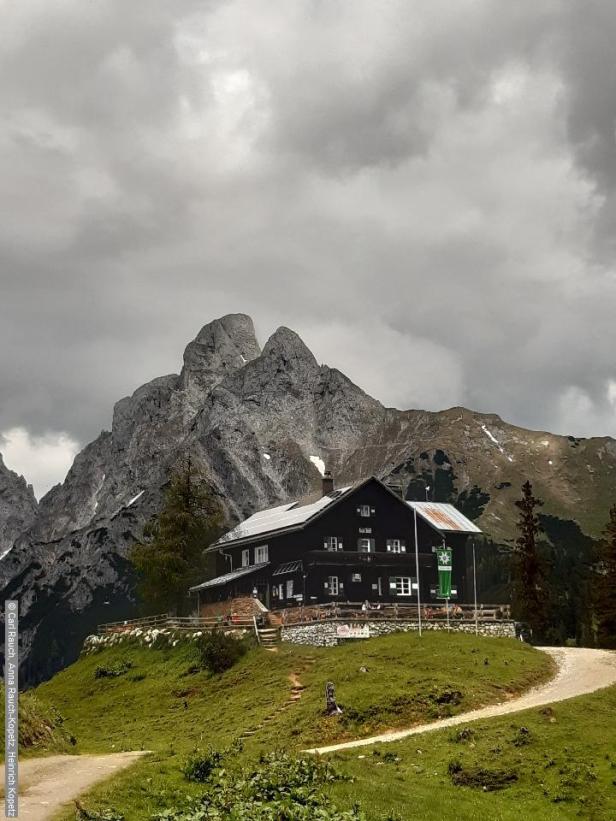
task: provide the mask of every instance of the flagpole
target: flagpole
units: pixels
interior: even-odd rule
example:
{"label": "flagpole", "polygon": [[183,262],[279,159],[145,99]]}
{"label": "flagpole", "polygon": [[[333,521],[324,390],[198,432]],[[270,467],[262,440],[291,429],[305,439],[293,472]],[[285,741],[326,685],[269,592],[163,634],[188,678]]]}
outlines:
{"label": "flagpole", "polygon": [[473,566],[473,570],[474,592],[474,612],[475,628],[476,636],[478,633],[478,625],[477,602],[477,593],[476,570],[475,543],[474,539],[472,544]]}
{"label": "flagpole", "polygon": [[415,507],[413,508],[414,514],[414,528],[415,548],[416,570],[417,596],[418,618],[418,629],[420,638],[422,634],[421,609],[420,590],[419,565],[418,534],[417,519],[417,511]]}

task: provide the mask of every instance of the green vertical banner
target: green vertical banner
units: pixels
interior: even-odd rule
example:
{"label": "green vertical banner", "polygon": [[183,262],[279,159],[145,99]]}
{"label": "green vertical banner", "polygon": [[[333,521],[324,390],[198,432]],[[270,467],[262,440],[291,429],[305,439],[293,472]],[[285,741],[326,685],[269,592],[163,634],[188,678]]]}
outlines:
{"label": "green vertical banner", "polygon": [[451,594],[452,551],[450,548],[446,548],[438,547],[437,552],[439,587],[438,598],[450,598]]}

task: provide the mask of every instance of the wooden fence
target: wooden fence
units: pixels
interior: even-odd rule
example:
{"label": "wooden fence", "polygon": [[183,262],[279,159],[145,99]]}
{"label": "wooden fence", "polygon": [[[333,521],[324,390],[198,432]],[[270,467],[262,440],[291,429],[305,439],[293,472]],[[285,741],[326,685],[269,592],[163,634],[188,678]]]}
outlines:
{"label": "wooden fence", "polygon": [[[386,604],[378,605],[354,602],[305,606],[301,606],[275,611],[272,616],[279,619],[281,624],[292,624],[303,622],[329,620],[355,620],[368,619],[372,621],[379,620],[417,620],[417,606],[405,604]],[[445,605],[427,605],[421,607],[421,618],[426,621],[450,618],[455,620],[472,622],[476,620],[484,622],[510,619],[510,605],[478,605],[476,613],[473,605],[457,604],[450,603],[448,611]]]}
{"label": "wooden fence", "polygon": [[98,634],[103,634],[127,632],[137,629],[147,630],[152,629],[168,629],[189,631],[210,630],[220,627],[248,629],[253,629],[254,622],[253,617],[241,617],[237,616],[223,617],[204,617],[196,616],[180,617],[167,614],[159,614],[159,615],[127,620],[106,623],[98,625]]}

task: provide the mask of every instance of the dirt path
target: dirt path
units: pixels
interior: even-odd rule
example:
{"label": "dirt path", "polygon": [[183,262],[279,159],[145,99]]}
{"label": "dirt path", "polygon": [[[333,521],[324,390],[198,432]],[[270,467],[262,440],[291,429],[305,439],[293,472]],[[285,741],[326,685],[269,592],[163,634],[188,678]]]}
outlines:
{"label": "dirt path", "polygon": [[586,694],[611,685],[616,684],[616,653],[607,651],[582,648],[540,648],[554,658],[558,666],[557,674],[547,683],[531,690],[517,698],[428,724],[419,725],[405,730],[393,731],[371,737],[313,749],[304,751],[321,754],[378,743],[400,740],[412,735],[433,731],[472,721],[513,713]]}
{"label": "dirt path", "polygon": [[48,821],[63,805],[71,802],[90,787],[129,766],[147,752],[124,752],[110,755],[59,755],[42,758],[20,760],[19,765],[20,792],[19,797],[19,817],[31,821]]}

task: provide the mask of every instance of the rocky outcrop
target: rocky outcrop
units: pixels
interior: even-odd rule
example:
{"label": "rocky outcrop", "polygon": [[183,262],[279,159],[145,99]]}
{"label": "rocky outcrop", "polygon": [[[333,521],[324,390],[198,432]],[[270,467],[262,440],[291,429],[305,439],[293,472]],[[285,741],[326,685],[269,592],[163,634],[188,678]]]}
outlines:
{"label": "rocky outcrop", "polygon": [[236,313],[207,324],[186,348],[182,372],[153,380],[116,404],[111,428],[79,453],[64,483],[52,489],[40,502],[38,514],[32,497],[10,533],[21,534],[0,566],[0,584],[21,601],[22,652],[29,681],[36,681],[76,657],[83,637],[100,622],[131,616],[135,606],[127,552],[146,521],[160,509],[164,487],[173,468],[188,453],[219,495],[231,524],[260,508],[316,491],[321,480],[319,469],[326,463],[340,484],[374,473],[407,498],[423,498],[429,485],[431,500],[454,502],[492,537],[503,542],[512,539],[515,516],[514,500],[523,481],[531,475],[548,514],[577,522],[586,534],[600,531],[616,486],[616,441],[607,438],[583,440],[530,431],[506,424],[498,417],[455,408],[438,413],[385,408],[337,370],[318,363],[298,335],[288,328],[279,328],[260,350],[250,318]]}
{"label": "rocky outcrop", "polygon": [[12,547],[17,537],[31,526],[37,513],[37,505],[32,486],[27,484],[24,478],[6,467],[0,453],[0,557],[7,553]]}

